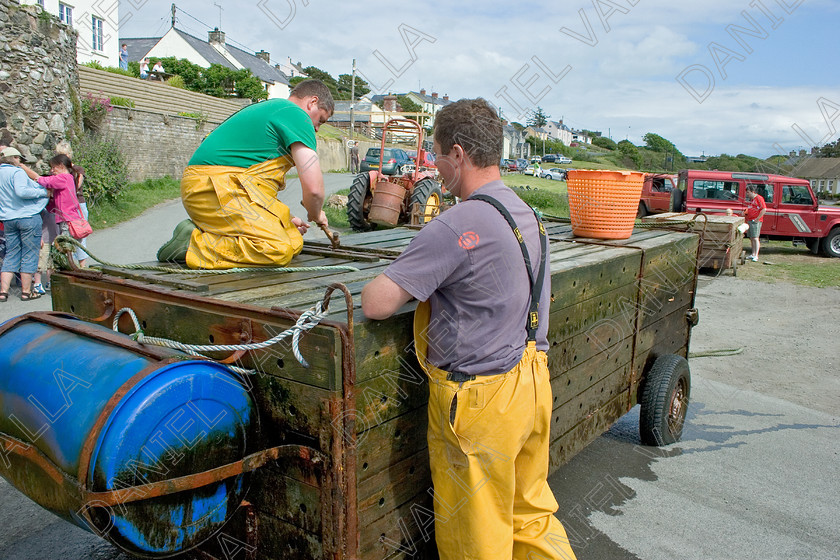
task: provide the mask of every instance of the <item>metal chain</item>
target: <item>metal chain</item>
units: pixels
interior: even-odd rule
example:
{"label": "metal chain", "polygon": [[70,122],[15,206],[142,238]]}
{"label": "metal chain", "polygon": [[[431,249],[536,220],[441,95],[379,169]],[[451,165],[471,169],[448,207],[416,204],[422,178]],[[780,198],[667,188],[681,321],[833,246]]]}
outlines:
{"label": "metal chain", "polygon": [[216,270],[212,269],[191,269],[135,264],[122,265],[108,262],[95,256],[85,247],[80,244],[78,240],[69,236],[60,235],[55,240],[60,246],[63,244],[72,245],[83,250],[91,258],[104,266],[129,270],[142,270],[193,275],[214,275],[256,271],[267,272],[286,272],[284,273],[323,271],[345,271],[356,272],[360,269],[350,265],[317,266],[307,267],[246,267]]}
{"label": "metal chain", "polygon": [[[116,313],[112,326],[113,331],[119,332],[118,321],[123,314],[127,313],[133,321],[136,331],[129,336],[140,344],[147,344],[177,349],[193,356],[208,358],[199,352],[227,351],[231,352],[263,349],[275,345],[291,335],[292,339],[292,348],[294,356],[303,367],[309,368],[309,364],[304,358],[300,352],[299,346],[300,336],[318,325],[323,318],[327,315],[327,311],[322,308],[322,302],[318,301],[313,307],[301,314],[295,325],[266,341],[257,343],[230,345],[192,345],[162,338],[145,336],[135,313],[131,308],[122,308]],[[252,374],[257,372],[228,365],[232,369],[240,373]]]}

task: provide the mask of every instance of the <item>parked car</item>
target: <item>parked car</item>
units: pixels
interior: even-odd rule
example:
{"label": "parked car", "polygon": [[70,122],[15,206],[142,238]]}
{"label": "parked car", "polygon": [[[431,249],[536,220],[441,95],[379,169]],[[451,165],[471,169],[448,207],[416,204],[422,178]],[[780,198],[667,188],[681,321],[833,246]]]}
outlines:
{"label": "parked car", "polygon": [[505,169],[511,172],[518,172],[518,165],[515,159],[508,159],[506,160],[505,161]]}
{"label": "parked car", "polygon": [[556,163],[561,164],[570,164],[574,161],[572,159],[566,156],[561,155],[557,155],[555,161]]}
{"label": "parked car", "polygon": [[529,164],[527,159],[521,158],[519,158],[515,160],[517,164],[517,171],[522,172],[524,172],[526,168],[527,168]]}
{"label": "parked car", "polygon": [[553,154],[547,154],[543,156],[542,155],[541,161],[547,163],[554,163],[557,157]]}
{"label": "parked car", "polygon": [[543,170],[541,177],[551,180],[558,180],[565,181],[567,176],[567,170],[560,168],[552,168],[547,170]]}
{"label": "parked car", "polygon": [[[394,175],[400,173],[402,166],[412,163],[413,161],[405,150],[398,148],[386,148],[384,156],[382,159],[382,173],[388,175]],[[368,149],[364,159],[361,163],[360,168],[361,172],[365,172],[379,169],[380,157],[380,148],[373,147]]]}
{"label": "parked car", "polygon": [[541,161],[542,161],[540,156],[534,156],[536,157],[532,157],[530,161],[532,164],[535,163],[541,163]]}
{"label": "parked car", "polygon": [[813,192],[809,181],[803,179],[767,174],[724,171],[684,170],[679,173],[678,189],[673,192],[674,207],[690,213],[725,214],[729,210],[738,215],[743,215],[749,203],[745,200],[746,185],[752,185],[765,200],[766,210],[759,235],[774,240],[803,240],[813,255],[822,252],[825,256],[840,257],[840,208],[820,206],[819,201]]}
{"label": "parked car", "polygon": [[667,212],[671,211],[671,202],[672,192],[676,185],[677,175],[646,173],[645,177],[640,201],[637,213],[637,217],[643,217],[651,214]]}

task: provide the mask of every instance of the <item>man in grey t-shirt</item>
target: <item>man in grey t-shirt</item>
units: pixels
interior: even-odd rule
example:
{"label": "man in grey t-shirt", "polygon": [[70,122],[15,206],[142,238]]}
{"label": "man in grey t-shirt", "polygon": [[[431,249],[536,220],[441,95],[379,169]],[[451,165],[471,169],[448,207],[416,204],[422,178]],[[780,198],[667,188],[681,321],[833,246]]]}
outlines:
{"label": "man in grey t-shirt", "polygon": [[[575,558],[562,525],[553,514],[558,506],[546,481],[552,401],[546,357],[550,278],[540,235],[541,227],[532,210],[502,183],[498,167],[502,145],[501,122],[486,100],[461,100],[442,109],[436,116],[434,144],[438,168],[449,190],[464,201],[432,220],[420,231],[402,255],[362,290],[362,310],[369,319],[387,319],[412,298],[422,301],[415,315],[415,344],[419,362],[430,378],[428,443],[435,496],[436,540],[441,559]],[[512,227],[522,234],[523,250]],[[527,270],[524,252],[529,256],[531,271]],[[532,306],[532,294],[540,304]]]}

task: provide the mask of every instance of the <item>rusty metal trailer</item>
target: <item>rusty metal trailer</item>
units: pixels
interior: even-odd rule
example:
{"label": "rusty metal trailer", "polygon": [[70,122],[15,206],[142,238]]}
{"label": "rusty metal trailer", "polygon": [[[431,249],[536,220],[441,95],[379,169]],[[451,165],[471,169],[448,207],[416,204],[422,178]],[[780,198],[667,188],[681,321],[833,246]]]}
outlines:
{"label": "rusty metal trailer", "polygon": [[[311,367],[305,368],[293,357],[288,345],[244,352],[214,354],[213,358],[255,371],[247,377],[260,418],[260,449],[283,448],[250,473],[242,505],[215,535],[189,554],[203,558],[231,558],[232,551],[259,559],[368,559],[434,556],[431,483],[425,437],[428,388],[412,351],[412,304],[387,321],[366,321],[360,310],[360,290],[395,258],[417,232],[411,229],[396,229],[343,236],[340,251],[326,244],[308,243],[291,266],[354,265],[359,271],[318,271],[277,274],[258,270],[202,277],[187,271],[173,274],[106,268],[100,271],[67,271],[53,276],[53,309],[109,328],[119,310],[131,307],[144,334],[198,344],[236,344],[263,341],[290,327],[316,301],[328,301],[328,316],[300,339],[300,351]],[[554,399],[550,456],[552,472],[601,434],[640,401],[646,400],[642,416],[643,442],[666,443],[679,437],[688,402],[687,359],[691,329],[697,318],[694,302],[697,278],[698,235],[658,230],[638,231],[627,240],[604,242],[573,237],[567,225],[548,224],[551,266],[551,300],[548,355]],[[126,314],[118,322],[123,334],[136,331]],[[686,371],[676,379],[662,379],[682,367]],[[650,384],[666,384],[652,391]]]}

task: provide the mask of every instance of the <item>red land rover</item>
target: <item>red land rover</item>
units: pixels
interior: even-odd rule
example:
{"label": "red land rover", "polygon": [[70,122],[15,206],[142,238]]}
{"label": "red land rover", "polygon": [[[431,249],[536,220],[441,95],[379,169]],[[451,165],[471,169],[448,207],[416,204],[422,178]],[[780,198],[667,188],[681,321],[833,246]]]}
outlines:
{"label": "red land rover", "polygon": [[672,192],[676,187],[677,175],[664,174],[646,173],[640,202],[637,213],[637,217],[643,217],[651,214],[669,212],[672,210],[671,202]]}
{"label": "red land rover", "polygon": [[745,189],[748,184],[755,185],[757,193],[764,198],[767,208],[762,225],[761,236],[773,240],[803,240],[813,254],[821,252],[827,256],[840,257],[840,208],[821,207],[807,180],[776,175],[751,173],[695,170],[682,170],[679,175],[678,190],[674,192],[674,206],[687,212],[725,214],[728,208],[736,214],[742,214],[746,208]]}

